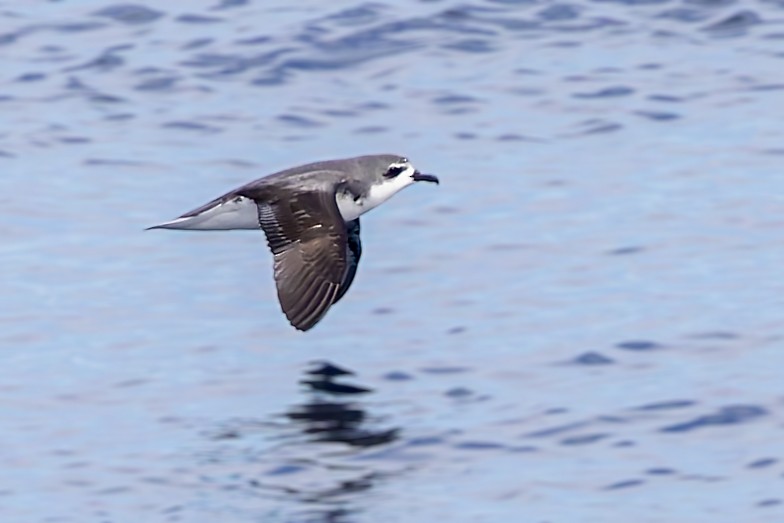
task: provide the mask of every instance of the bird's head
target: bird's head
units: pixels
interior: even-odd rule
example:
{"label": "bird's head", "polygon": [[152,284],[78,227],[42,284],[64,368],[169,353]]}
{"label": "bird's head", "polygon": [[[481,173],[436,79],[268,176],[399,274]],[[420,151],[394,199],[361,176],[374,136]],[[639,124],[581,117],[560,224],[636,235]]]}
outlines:
{"label": "bird's head", "polygon": [[383,155],[380,159],[380,178],[382,182],[402,186],[406,186],[415,182],[424,181],[438,184],[439,180],[436,176],[429,174],[424,174],[414,167],[412,163],[406,157],[389,155]]}
{"label": "bird's head", "polygon": [[354,158],[355,165],[367,190],[358,208],[351,211],[347,209],[340,210],[346,220],[346,215],[352,216],[358,210],[360,215],[379,205],[401,190],[415,182],[423,181],[439,183],[438,179],[435,175],[424,174],[417,170],[406,157],[396,155],[385,154],[381,155],[372,155]]}

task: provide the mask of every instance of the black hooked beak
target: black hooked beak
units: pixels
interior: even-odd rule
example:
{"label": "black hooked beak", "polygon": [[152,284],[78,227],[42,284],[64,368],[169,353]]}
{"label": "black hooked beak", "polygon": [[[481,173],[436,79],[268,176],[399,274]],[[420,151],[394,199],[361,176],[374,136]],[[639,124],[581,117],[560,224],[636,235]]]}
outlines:
{"label": "black hooked beak", "polygon": [[425,181],[434,183],[439,184],[439,179],[434,175],[420,173],[417,169],[412,176],[412,179],[417,182],[421,181]]}

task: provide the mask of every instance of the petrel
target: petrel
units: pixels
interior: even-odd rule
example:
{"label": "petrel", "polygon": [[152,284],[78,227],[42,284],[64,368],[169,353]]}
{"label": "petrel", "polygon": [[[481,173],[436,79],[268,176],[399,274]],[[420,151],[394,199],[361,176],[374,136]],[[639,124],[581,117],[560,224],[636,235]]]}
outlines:
{"label": "petrel", "polygon": [[148,229],[211,230],[262,229],[274,258],[274,276],[280,305],[291,325],[301,331],[308,331],[321,320],[329,308],[343,297],[353,281],[361,254],[360,217],[412,183],[422,181],[440,183],[436,176],[419,172],[406,157],[390,154],[379,154],[312,163],[284,170],[253,181],[227,193],[171,221],[153,226]]}

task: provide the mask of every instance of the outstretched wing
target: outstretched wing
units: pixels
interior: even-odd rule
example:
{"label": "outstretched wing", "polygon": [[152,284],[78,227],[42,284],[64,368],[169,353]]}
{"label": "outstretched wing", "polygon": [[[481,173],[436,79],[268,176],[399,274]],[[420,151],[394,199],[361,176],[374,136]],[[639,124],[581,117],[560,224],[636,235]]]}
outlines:
{"label": "outstretched wing", "polygon": [[311,328],[321,319],[332,304],[337,300],[349,266],[346,227],[337,207],[334,191],[315,190],[304,192],[290,192],[271,202],[257,201],[259,212],[259,221],[274,256],[274,273],[279,301],[284,313],[292,325],[299,330],[305,331]]}
{"label": "outstretched wing", "polygon": [[360,235],[360,222],[358,217],[356,219],[346,224],[347,234],[347,269],[344,279],[339,288],[338,293],[334,301],[339,301],[347,291],[351,285],[355,276],[362,250]]}

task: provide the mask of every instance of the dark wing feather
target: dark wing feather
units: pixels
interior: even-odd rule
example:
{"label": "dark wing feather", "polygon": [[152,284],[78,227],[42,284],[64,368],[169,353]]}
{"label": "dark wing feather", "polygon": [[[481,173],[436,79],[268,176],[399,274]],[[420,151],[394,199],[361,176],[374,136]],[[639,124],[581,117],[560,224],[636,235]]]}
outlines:
{"label": "dark wing feather", "polygon": [[351,285],[355,276],[362,250],[360,235],[360,222],[358,218],[346,224],[347,234],[347,270],[343,281],[340,286],[336,297],[335,302],[339,301],[347,291]]}
{"label": "dark wing feather", "polygon": [[310,329],[319,321],[334,302],[345,279],[348,266],[347,255],[347,234],[345,225],[337,207],[334,191],[312,191],[308,192],[291,192],[271,202],[257,201],[259,209],[259,221],[274,256],[274,272],[279,301],[286,316],[294,327],[303,331]]}

